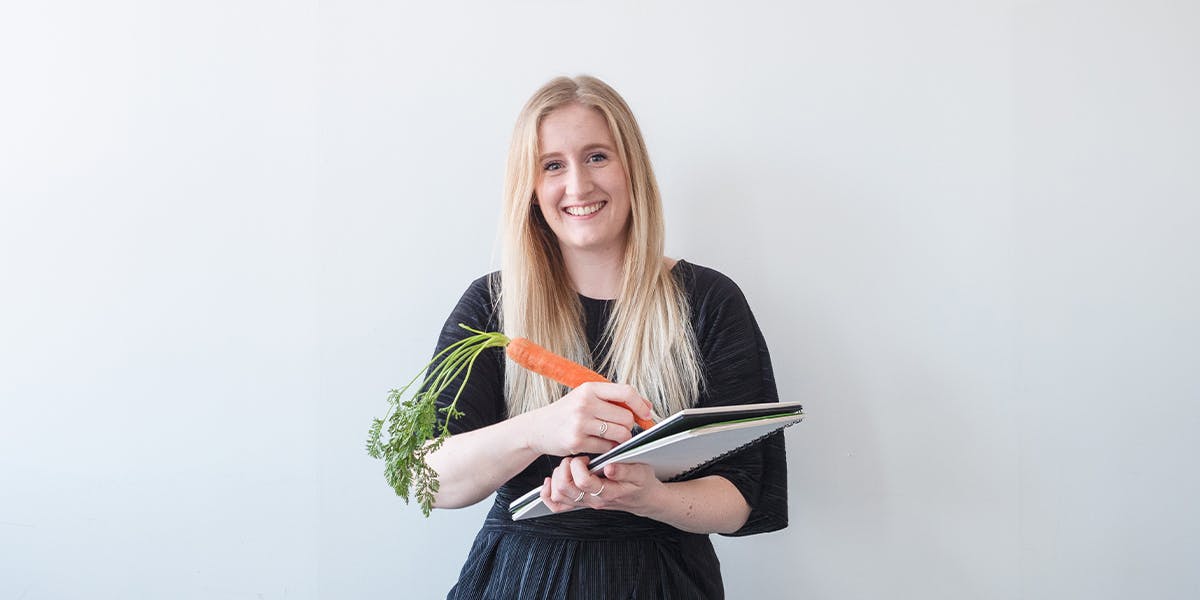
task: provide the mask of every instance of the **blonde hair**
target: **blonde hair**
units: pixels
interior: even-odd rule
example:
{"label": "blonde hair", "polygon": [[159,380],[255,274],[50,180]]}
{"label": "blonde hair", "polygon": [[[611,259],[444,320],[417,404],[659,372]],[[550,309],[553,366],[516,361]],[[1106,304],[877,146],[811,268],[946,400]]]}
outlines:
{"label": "blonde hair", "polygon": [[[511,141],[505,179],[502,236],[501,286],[493,284],[499,293],[499,321],[506,335],[525,337],[557,353],[609,375],[612,381],[629,384],[652,403],[659,418],[695,404],[704,384],[687,296],[664,262],[664,223],[661,199],[641,132],[631,110],[615,90],[594,76],[556,77],[534,93],[518,116]],[[627,176],[631,206],[620,291],[603,334],[609,351],[593,365],[583,326],[582,304],[569,279],[556,238],[533,201],[539,169],[538,129],[543,118],[556,109],[574,102],[598,110],[607,121]],[[505,396],[510,416],[545,406],[562,397],[568,389],[544,377],[530,372],[505,359]]]}

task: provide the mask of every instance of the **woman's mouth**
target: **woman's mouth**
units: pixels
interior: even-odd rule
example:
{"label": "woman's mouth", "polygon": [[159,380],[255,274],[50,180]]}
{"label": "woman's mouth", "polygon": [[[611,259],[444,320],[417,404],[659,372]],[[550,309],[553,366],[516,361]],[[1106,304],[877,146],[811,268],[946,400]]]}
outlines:
{"label": "woman's mouth", "polygon": [[563,209],[567,214],[576,217],[588,217],[600,211],[607,203],[607,201],[601,201],[585,205],[568,207]]}

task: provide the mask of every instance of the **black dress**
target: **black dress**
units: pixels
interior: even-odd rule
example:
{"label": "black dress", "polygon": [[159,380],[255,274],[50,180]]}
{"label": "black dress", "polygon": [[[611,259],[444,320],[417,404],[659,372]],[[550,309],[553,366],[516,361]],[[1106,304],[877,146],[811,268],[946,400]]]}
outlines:
{"label": "black dress", "polygon": [[[724,597],[719,563],[708,535],[683,532],[663,523],[619,511],[585,509],[520,522],[509,519],[508,503],[543,483],[562,459],[543,455],[497,490],[496,501],[477,536],[449,598],[478,599],[604,598],[709,599]],[[715,270],[679,260],[672,272],[688,293],[707,386],[696,406],[709,406],[779,401],[767,347],[743,293],[733,281]],[[786,465],[782,431],[707,468],[693,476],[720,475],[736,485],[752,508],[748,521],[733,537],[773,531],[787,527]],[[451,421],[450,430],[453,435],[505,420],[502,349],[489,349],[478,359],[457,407],[466,415]],[[487,275],[473,282],[449,317],[440,336],[437,352],[465,336],[458,323],[493,332],[499,329]],[[599,339],[613,302],[580,296],[586,319],[586,329],[593,356],[599,356]],[[438,402],[448,404],[458,386],[456,381]]]}

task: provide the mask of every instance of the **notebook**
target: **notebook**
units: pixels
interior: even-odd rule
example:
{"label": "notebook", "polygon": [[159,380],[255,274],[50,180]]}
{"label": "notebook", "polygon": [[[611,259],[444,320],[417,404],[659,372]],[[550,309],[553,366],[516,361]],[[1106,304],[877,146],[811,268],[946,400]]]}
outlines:
{"label": "notebook", "polygon": [[[657,478],[662,481],[685,479],[688,475],[781,429],[803,420],[802,406],[795,402],[684,409],[589,462],[592,474],[599,473],[606,464],[631,463],[646,463],[653,467]],[[513,520],[529,519],[555,514],[540,500],[541,487],[537,487],[510,503],[509,510]]]}

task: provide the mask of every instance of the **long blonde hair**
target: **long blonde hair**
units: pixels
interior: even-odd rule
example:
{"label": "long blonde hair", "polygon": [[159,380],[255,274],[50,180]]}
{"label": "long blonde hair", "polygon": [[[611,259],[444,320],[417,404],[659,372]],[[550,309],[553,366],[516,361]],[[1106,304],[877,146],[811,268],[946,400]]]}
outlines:
{"label": "long blonde hair", "polygon": [[[506,335],[525,337],[557,353],[609,375],[613,381],[630,384],[652,403],[659,418],[695,404],[704,383],[696,341],[692,330],[687,295],[664,263],[664,221],[661,199],[641,132],[631,110],[617,92],[594,76],[556,77],[536,91],[519,114],[511,141],[505,179],[502,231],[503,251],[499,291],[500,323]],[[628,179],[631,206],[620,291],[602,336],[609,341],[607,354],[592,362],[583,326],[582,304],[567,274],[557,240],[533,202],[539,166],[538,130],[542,119],[552,111],[571,102],[597,109],[606,119]],[[565,387],[505,360],[505,396],[510,416],[548,405],[566,393]]]}

